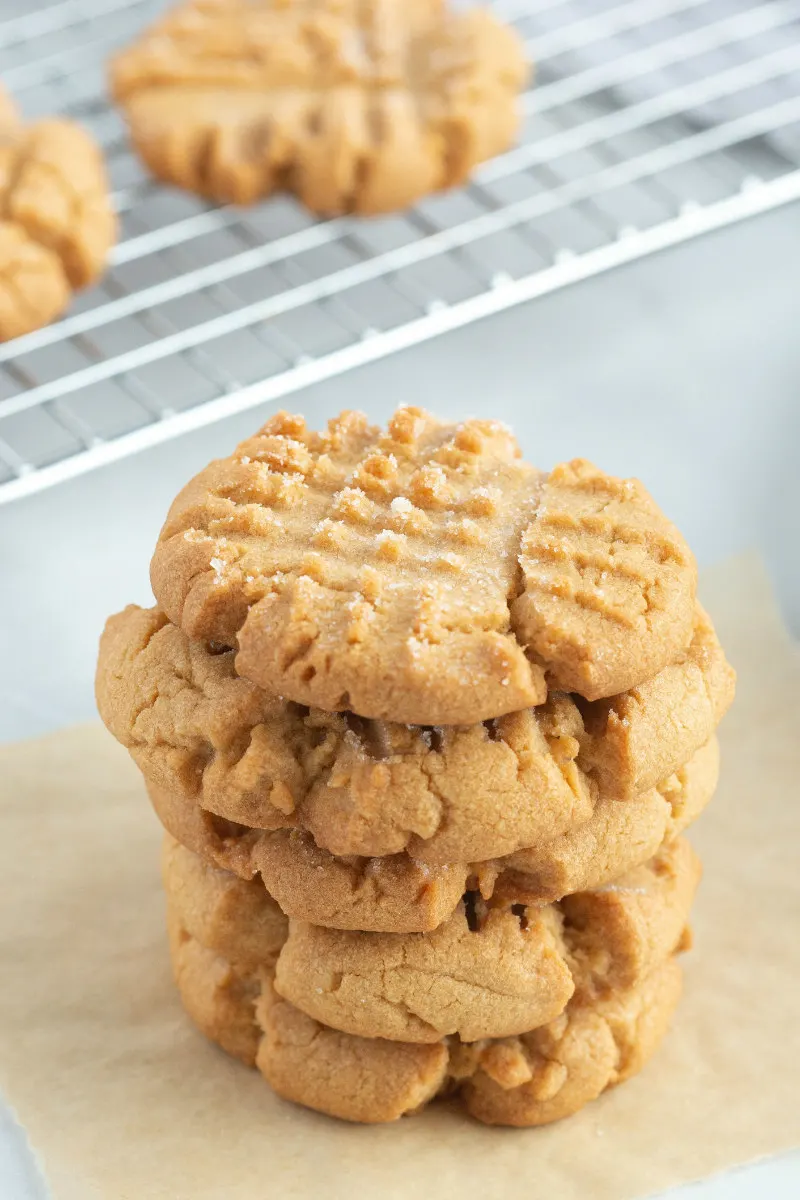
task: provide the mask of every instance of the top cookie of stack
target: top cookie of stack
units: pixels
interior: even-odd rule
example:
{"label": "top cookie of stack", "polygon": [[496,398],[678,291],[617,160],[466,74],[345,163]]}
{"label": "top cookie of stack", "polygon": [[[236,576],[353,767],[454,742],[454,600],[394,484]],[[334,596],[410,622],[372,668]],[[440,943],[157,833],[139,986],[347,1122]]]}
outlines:
{"label": "top cookie of stack", "polygon": [[661,1039],[679,992],[678,966],[700,865],[680,834],[711,798],[719,771],[715,729],[732,698],[733,678],[708,618],[695,600],[695,562],[681,537],[638,482],[613,479],[582,460],[543,473],[524,462],[511,431],[495,420],[445,424],[410,406],[396,411],[384,431],[349,411],[312,433],[302,418],[279,413],[228,458],[211,463],[177,496],[151,562],[156,609],[129,608],[109,620],[101,644],[96,690],[103,720],[141,766],[155,810],[167,830],[165,870],[173,962],[184,1005],[207,1036],[260,1069],[280,1095],[351,1120],[386,1121],[454,1088],[481,1121],[529,1125],[562,1117],[639,1068]]}
{"label": "top cookie of stack", "polygon": [[360,414],[345,412],[320,433],[309,431],[303,418],[279,413],[229,458],[213,462],[183,489],[171,507],[152,562],[151,580],[160,608],[188,637],[237,648],[236,671],[267,691],[298,703],[414,725],[468,725],[546,702],[550,690],[570,692],[589,701],[620,694],[655,676],[689,648],[695,620],[696,565],[683,539],[638,482],[615,480],[580,459],[543,473],[524,462],[512,433],[499,422],[474,420],[450,426],[415,408],[401,408],[382,432]]}

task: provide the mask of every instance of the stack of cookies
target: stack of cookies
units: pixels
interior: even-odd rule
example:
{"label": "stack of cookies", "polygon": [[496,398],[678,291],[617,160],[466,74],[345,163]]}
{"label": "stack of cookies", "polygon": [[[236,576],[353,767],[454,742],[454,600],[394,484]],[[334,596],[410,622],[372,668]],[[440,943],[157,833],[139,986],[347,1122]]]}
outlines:
{"label": "stack of cookies", "polygon": [[566,1116],[640,1068],[662,1039],[677,1001],[699,864],[682,832],[711,798],[718,775],[717,725],[733,697],[733,674],[695,594],[696,568],[684,541],[638,482],[614,479],[582,460],[543,473],[525,462],[509,429],[494,420],[444,424],[417,408],[402,408],[382,431],[350,411],[313,433],[300,417],[278,414],[229,458],[213,462],[177,496],[151,563],[156,609],[129,608],[109,620],[101,644],[97,689],[102,719],[135,758],[166,834],[163,863],[173,967],[184,1006],[204,1033],[247,1063],[255,1063],[280,1096],[348,1120],[381,1123],[418,1109],[438,1095],[456,1095],[472,1115],[489,1124],[538,1125]]}

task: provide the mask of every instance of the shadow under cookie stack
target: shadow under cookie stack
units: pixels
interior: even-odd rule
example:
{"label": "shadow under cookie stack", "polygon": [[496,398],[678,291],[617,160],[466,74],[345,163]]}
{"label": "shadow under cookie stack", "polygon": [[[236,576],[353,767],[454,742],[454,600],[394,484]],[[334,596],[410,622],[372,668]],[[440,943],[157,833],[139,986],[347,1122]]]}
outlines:
{"label": "shadow under cookie stack", "polygon": [[383,431],[346,412],[315,434],[300,417],[278,414],[229,458],[211,463],[176,498],[159,539],[150,571],[158,608],[128,608],[108,621],[101,646],[96,692],[103,721],[140,766],[153,805],[166,830],[163,860],[172,964],[184,1007],[204,1034],[261,1072],[279,1096],[350,1121],[383,1122],[417,1110],[438,1096],[457,1097],[471,1115],[489,1124],[538,1125],[564,1117],[639,1070],[662,1039],[677,1003],[699,862],[682,833],[714,793],[719,768],[715,729],[733,697],[733,674],[695,594],[696,570],[688,547],[639,483],[611,478],[582,460],[543,473],[524,462],[510,430],[494,420],[445,425],[417,408],[402,408]]}

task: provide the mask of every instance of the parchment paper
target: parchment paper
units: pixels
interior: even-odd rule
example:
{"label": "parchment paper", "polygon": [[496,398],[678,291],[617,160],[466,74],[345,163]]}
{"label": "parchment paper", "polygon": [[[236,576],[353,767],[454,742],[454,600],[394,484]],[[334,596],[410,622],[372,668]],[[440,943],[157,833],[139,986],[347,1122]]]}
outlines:
{"label": "parchment paper", "polygon": [[718,795],[692,834],[707,867],[694,920],[696,948],[686,959],[686,996],[664,1048],[644,1073],[557,1126],[527,1131],[485,1129],[444,1105],[384,1127],[353,1127],[294,1107],[275,1098],[258,1074],[231,1061],[192,1030],[180,1011],[169,977],[157,866],[159,831],[127,755],[98,726],[82,727],[0,752],[0,872],[3,900],[0,916],[0,1085],[28,1132],[57,1200],[244,1200],[300,1198],[504,1198],[520,1193],[528,1200],[617,1200],[644,1195],[800,1143],[800,887],[797,855],[800,838],[798,709],[800,658],[780,626],[763,574],[755,563],[738,561],[707,578],[704,594],[740,679],[737,702],[723,725],[723,776]]}

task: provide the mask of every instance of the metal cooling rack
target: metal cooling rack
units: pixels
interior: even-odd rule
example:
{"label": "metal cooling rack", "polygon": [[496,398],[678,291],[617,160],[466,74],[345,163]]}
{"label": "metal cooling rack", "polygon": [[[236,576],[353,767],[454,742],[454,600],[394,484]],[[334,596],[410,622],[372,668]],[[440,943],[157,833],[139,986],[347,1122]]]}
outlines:
{"label": "metal cooling rack", "polygon": [[288,197],[249,210],[211,207],[194,197],[153,184],[128,150],[121,120],[109,105],[104,88],[104,60],[165,8],[164,0],[63,0],[26,13],[27,0],[4,0],[0,34],[0,75],[30,117],[61,111],[85,123],[105,146],[123,233],[103,285],[78,298],[65,320],[0,347],[0,501],[11,500],[216,420],[652,252],[800,198],[800,0],[766,0],[748,7],[738,0],[498,0],[494,9],[517,26],[537,67],[536,87],[523,97],[525,119],[519,146],[481,168],[470,186],[388,219],[314,221]]}

